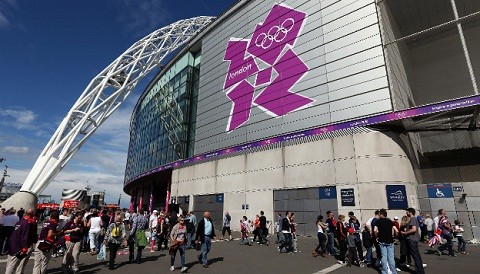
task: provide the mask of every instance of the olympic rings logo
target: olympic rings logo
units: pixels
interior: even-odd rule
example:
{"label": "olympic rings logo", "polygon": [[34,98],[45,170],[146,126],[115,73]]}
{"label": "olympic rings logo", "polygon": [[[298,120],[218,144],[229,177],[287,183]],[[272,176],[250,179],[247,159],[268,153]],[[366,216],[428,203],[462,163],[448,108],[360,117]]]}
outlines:
{"label": "olympic rings logo", "polygon": [[280,25],[271,27],[267,33],[262,33],[258,35],[255,41],[255,45],[264,49],[268,49],[274,42],[279,42],[283,41],[286,37],[289,31],[291,31],[295,23],[294,19],[292,18],[288,18]]}

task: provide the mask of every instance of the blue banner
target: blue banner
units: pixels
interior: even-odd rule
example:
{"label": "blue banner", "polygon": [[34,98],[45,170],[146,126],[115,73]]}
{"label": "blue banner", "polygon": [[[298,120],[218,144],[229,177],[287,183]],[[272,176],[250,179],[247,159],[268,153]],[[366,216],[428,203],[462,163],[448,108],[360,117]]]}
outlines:
{"label": "blue banner", "polygon": [[348,188],[350,189],[341,189],[341,198],[342,206],[355,206],[355,202],[354,189],[352,188]]}
{"label": "blue banner", "polygon": [[453,196],[453,192],[451,184],[447,183],[448,184],[431,184],[427,185],[427,189],[429,198],[452,198]]}
{"label": "blue banner", "polygon": [[217,194],[215,199],[216,203],[223,203],[224,201],[224,194]]}
{"label": "blue banner", "polygon": [[408,202],[406,193],[406,189],[405,185],[386,185],[386,192],[388,205],[388,209],[407,209],[408,207]]}
{"label": "blue banner", "polygon": [[332,187],[320,187],[319,190],[319,198],[322,199],[336,199],[337,197],[336,187],[334,186],[330,186]]}

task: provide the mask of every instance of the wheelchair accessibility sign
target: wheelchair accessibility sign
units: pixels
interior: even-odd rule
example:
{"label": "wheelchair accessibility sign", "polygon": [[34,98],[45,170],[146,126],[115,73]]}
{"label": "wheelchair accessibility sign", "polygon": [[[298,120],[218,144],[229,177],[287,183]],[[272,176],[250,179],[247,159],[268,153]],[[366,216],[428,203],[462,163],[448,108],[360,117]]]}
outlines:
{"label": "wheelchair accessibility sign", "polygon": [[428,197],[431,198],[452,198],[453,196],[453,192],[451,184],[429,184],[428,186],[427,184]]}

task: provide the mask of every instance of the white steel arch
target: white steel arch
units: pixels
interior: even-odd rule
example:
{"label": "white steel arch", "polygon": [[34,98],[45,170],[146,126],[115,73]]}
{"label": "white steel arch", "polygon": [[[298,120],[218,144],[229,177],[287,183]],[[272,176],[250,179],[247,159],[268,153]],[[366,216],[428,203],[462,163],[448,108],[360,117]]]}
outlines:
{"label": "white steel arch", "polygon": [[134,44],[92,80],[63,120],[38,158],[29,174],[20,191],[28,192],[38,196],[48,185],[92,134],[121,104],[132,91],[138,82],[156,66],[171,52],[181,46],[206,26],[213,21],[214,17],[207,17],[203,16],[189,19],[181,20],[155,31]]}

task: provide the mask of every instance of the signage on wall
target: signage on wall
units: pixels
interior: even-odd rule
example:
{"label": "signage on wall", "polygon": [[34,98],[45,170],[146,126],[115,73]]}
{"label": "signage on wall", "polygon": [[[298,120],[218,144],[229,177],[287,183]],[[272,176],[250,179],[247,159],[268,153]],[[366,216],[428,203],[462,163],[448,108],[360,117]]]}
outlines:
{"label": "signage on wall", "polygon": [[[311,105],[315,100],[296,93],[291,90],[301,78],[307,74],[309,69],[305,62],[299,58],[293,49],[305,23],[307,14],[284,4],[275,4],[270,11],[264,21],[257,24],[250,39],[231,38],[228,42],[224,57],[224,61],[230,62],[223,88],[227,96],[232,102],[231,109],[226,131],[230,132],[240,127],[249,120],[252,106],[257,106],[266,113],[274,117],[280,117]],[[268,65],[262,69],[257,66],[257,62]],[[256,75],[253,80],[248,80],[252,75]],[[253,93],[260,89],[259,95]],[[272,80],[272,74],[276,76]]]}
{"label": "signage on wall", "polygon": [[215,202],[218,203],[223,203],[224,201],[224,194],[216,194],[215,198]]}
{"label": "signage on wall", "polygon": [[249,204],[242,204],[242,210],[248,210],[249,208]]}
{"label": "signage on wall", "polygon": [[334,186],[330,187],[320,187],[319,190],[319,198],[322,199],[336,199],[337,197],[336,187]]}
{"label": "signage on wall", "polygon": [[388,209],[407,209],[408,207],[408,202],[406,192],[406,187],[403,185],[386,185],[386,193],[387,197]]}
{"label": "signage on wall", "polygon": [[453,196],[453,192],[451,184],[429,184],[428,186],[427,184],[428,197],[431,198],[452,198]]}
{"label": "signage on wall", "polygon": [[355,202],[354,189],[352,188],[348,188],[350,189],[341,189],[341,200],[342,206],[355,206]]}
{"label": "signage on wall", "polygon": [[64,202],[63,207],[66,208],[78,208],[80,204],[80,201],[78,200],[64,200]]}
{"label": "signage on wall", "polygon": [[461,186],[453,186],[452,188],[454,192],[462,192],[463,191],[463,187]]}

